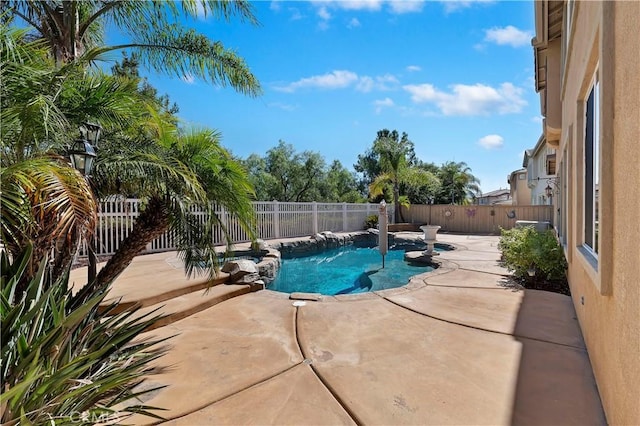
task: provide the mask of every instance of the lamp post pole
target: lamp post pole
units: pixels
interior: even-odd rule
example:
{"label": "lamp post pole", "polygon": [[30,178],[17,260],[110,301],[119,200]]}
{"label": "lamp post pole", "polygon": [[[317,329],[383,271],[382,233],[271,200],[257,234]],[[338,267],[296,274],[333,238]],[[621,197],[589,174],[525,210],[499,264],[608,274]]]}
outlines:
{"label": "lamp post pole", "polygon": [[[69,151],[69,156],[73,167],[77,170],[88,180],[89,180],[93,167],[94,161],[97,158],[96,149],[102,128],[99,124],[89,123],[83,123],[80,127],[80,138],[76,140]],[[97,275],[97,261],[95,245],[94,229],[87,242],[88,256],[88,283],[93,282]]]}

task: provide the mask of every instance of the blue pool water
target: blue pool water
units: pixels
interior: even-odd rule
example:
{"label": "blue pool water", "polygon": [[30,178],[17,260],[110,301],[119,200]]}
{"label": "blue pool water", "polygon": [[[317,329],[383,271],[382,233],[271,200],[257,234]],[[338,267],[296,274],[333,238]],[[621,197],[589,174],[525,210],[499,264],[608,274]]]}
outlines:
{"label": "blue pool water", "polygon": [[410,277],[419,274],[433,270],[430,266],[410,264],[404,261],[405,250],[390,250],[385,257],[385,266],[383,270],[381,256],[377,247],[371,248],[360,248],[352,246],[348,246],[335,249],[331,249],[315,255],[290,259],[284,259],[275,280],[266,287],[271,290],[288,293],[297,292],[320,293],[325,295],[352,294],[382,290],[402,286],[408,283]]}

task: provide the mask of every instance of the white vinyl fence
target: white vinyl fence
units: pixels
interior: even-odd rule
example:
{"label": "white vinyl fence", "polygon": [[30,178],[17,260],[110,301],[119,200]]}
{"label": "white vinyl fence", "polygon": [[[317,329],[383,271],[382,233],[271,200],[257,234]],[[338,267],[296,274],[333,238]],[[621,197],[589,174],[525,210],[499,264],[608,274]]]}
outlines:
{"label": "white vinyl fence", "polygon": [[[257,236],[262,239],[285,238],[307,236],[323,231],[346,232],[362,230],[367,216],[378,213],[378,204],[320,203],[312,202],[304,203],[282,202],[254,202]],[[100,203],[97,228],[95,233],[96,255],[107,255],[115,253],[118,249],[121,241],[129,235],[139,214],[141,202],[137,199],[111,199]],[[216,207],[215,212],[227,229],[233,242],[248,242],[249,238],[232,215],[220,207]],[[145,253],[167,251],[175,248],[173,236],[167,232],[156,239],[146,247]],[[214,244],[224,244],[224,234],[220,226],[214,233]],[[80,248],[79,256],[86,256],[86,244]],[[206,219],[204,214],[195,212],[203,223]],[[393,215],[393,208],[388,206],[387,210]]]}

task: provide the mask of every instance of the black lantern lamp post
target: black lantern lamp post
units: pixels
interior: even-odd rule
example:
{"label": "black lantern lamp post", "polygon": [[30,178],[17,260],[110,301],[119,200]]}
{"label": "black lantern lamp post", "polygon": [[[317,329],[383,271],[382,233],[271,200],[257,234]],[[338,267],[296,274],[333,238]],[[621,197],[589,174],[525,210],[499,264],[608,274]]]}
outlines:
{"label": "black lantern lamp post", "polygon": [[553,195],[553,188],[548,184],[545,189],[545,192],[548,198],[551,198]]}
{"label": "black lantern lamp post", "polygon": [[83,123],[80,127],[80,138],[74,142],[69,151],[69,156],[73,167],[85,176],[90,176],[93,166],[94,161],[97,155],[95,149],[97,145],[100,135],[102,129],[100,125],[91,123]]}
{"label": "black lantern lamp post", "polygon": [[[84,123],[79,127],[80,133],[80,138],[74,142],[68,152],[72,166],[87,178],[91,175],[94,161],[97,156],[96,149],[102,129],[99,124],[89,123]],[[88,282],[92,283],[97,274],[97,260],[95,252],[95,243],[93,233],[88,243]]]}

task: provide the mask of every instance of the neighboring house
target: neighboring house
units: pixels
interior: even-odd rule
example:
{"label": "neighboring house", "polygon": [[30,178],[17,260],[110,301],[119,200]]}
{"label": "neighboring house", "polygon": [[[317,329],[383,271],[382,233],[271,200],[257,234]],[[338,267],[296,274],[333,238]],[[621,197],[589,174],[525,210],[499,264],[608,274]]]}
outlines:
{"label": "neighboring house", "polygon": [[513,205],[531,205],[531,191],[527,184],[527,169],[520,169],[512,172],[508,177],[507,182],[510,186],[510,194]]}
{"label": "neighboring house", "polygon": [[539,139],[535,147],[524,152],[523,165],[527,170],[527,184],[531,191],[530,205],[548,205],[553,204],[553,198],[558,192],[556,173],[556,149],[547,145],[544,133]]}
{"label": "neighboring house", "polygon": [[492,191],[483,194],[477,198],[477,204],[482,205],[508,204],[512,204],[510,190],[508,189],[500,189]]}
{"label": "neighboring house", "polygon": [[557,150],[557,184],[560,192],[553,200],[560,219],[554,224],[568,261],[568,276],[573,300],[609,424],[640,425],[640,186],[640,39],[638,27],[640,20],[640,1],[536,1],[535,6],[536,35],[533,41],[535,61],[535,84],[540,96],[546,143]]}

